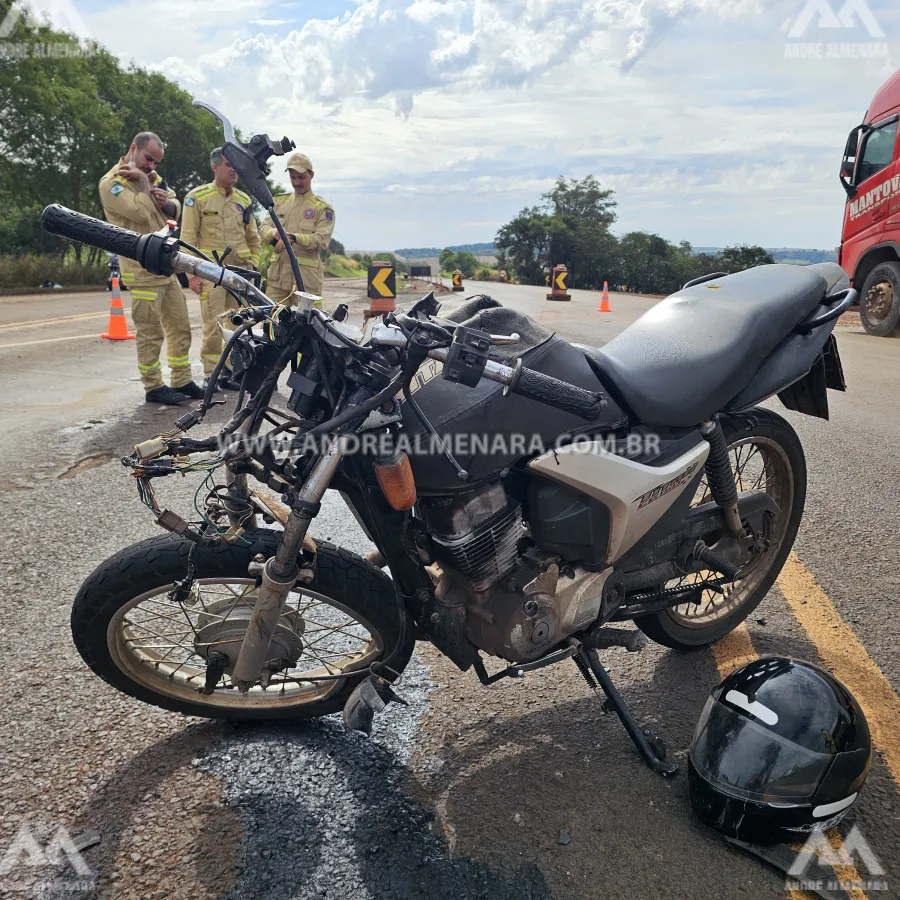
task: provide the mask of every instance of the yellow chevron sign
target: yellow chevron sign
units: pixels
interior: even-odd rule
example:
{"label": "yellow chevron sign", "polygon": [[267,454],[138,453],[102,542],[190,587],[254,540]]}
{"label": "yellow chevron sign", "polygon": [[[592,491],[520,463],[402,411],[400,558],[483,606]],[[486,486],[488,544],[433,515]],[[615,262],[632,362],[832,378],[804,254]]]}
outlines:
{"label": "yellow chevron sign", "polygon": [[394,299],[396,295],[396,285],[395,270],[393,265],[383,265],[379,266],[370,266],[368,272],[368,296],[372,299]]}
{"label": "yellow chevron sign", "polygon": [[454,287],[460,287],[462,284],[462,277],[461,273],[454,273],[452,277]]}
{"label": "yellow chevron sign", "polygon": [[564,292],[568,289],[567,288],[565,281],[567,277],[568,273],[567,271],[560,271],[557,275],[555,279],[555,287]]}

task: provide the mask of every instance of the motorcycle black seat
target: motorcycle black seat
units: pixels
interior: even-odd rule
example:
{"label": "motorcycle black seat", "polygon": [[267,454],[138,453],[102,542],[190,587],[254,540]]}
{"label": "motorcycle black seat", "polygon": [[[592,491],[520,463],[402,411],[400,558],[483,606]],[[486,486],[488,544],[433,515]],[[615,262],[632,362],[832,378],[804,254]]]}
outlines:
{"label": "motorcycle black seat", "polygon": [[602,348],[588,350],[584,354],[600,379],[644,424],[664,426],[696,426],[721,410],[748,385],[763,362],[796,325],[817,307],[832,285],[840,288],[839,267],[834,264],[805,267],[784,264],[762,266],[685,289],[660,302]]}

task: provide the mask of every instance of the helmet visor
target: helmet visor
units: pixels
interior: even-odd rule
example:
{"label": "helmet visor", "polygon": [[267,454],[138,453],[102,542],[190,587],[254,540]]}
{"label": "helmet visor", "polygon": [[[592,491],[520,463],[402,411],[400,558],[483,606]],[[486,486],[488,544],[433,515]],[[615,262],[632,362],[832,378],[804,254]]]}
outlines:
{"label": "helmet visor", "polygon": [[738,798],[759,802],[801,805],[812,802],[819,784],[833,760],[833,756],[816,753],[780,736],[765,726],[709,697],[699,720],[691,750],[691,759],[699,774],[713,785]]}

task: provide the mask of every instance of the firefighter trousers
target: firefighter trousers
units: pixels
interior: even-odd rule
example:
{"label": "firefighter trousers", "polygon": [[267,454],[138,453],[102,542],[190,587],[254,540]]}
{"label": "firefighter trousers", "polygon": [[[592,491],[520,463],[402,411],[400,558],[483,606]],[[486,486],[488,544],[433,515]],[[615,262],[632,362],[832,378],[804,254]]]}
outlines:
{"label": "firefighter trousers", "polygon": [[145,392],[164,385],[160,357],[164,338],[167,345],[167,362],[171,372],[171,387],[178,388],[192,381],[189,355],[191,332],[185,297],[180,285],[174,276],[165,281],[155,278],[150,280],[131,273],[123,273],[123,281],[130,288],[131,310],[135,330],[138,368]]}
{"label": "firefighter trousers", "polygon": [[224,349],[224,341],[216,318],[229,309],[235,309],[239,306],[232,296],[223,288],[219,286],[203,290],[199,296],[203,323],[203,340],[201,348],[201,357],[205,376],[209,376],[215,367]]}

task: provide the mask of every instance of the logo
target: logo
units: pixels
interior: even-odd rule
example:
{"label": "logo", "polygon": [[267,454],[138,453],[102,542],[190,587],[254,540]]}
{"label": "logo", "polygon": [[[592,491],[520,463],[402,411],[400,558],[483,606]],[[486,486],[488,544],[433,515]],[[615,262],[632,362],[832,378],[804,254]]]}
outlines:
{"label": "logo", "polygon": [[783,26],[786,35],[785,56],[789,59],[879,59],[886,62],[889,58],[889,51],[884,30],[866,0],[807,0],[798,16]]}
{"label": "logo", "polygon": [[807,3],[788,32],[788,38],[798,40],[803,38],[816,18],[819,29],[853,29],[859,24],[867,30],[870,37],[882,40],[886,35],[865,0],[846,0],[836,14],[829,0],[807,0]]}
{"label": "logo", "polygon": [[[888,891],[888,884],[883,878],[885,871],[879,860],[857,826],[853,825],[845,838],[841,838],[836,830],[812,832],[788,872],[789,879],[787,885],[789,890],[818,892],[825,891],[850,893],[868,891]],[[863,873],[869,877],[863,878]]]}
{"label": "logo", "polygon": [[334,219],[334,212],[330,209],[326,209],[325,214],[325,218],[327,222],[332,222]]}
{"label": "logo", "polygon": [[126,188],[120,184],[114,184],[110,189],[113,196],[117,196],[122,193]]}
{"label": "logo", "polygon": [[60,826],[49,840],[43,843],[28,825],[22,825],[13,841],[0,860],[0,887],[4,890],[17,890],[17,877],[28,876],[28,870],[39,868],[54,868],[66,874],[68,878],[59,877],[51,882],[44,882],[43,886],[65,891],[94,890],[96,877],[82,856],[78,846],[65,826]]}
{"label": "logo", "polygon": [[635,502],[639,502],[638,510],[642,510],[647,506],[686,483],[692,474],[698,467],[699,463],[692,463],[684,472],[667,482],[636,498]]}
{"label": "logo", "polygon": [[304,211],[304,217],[308,219],[314,218],[315,214],[315,210],[311,208],[306,208]]}
{"label": "logo", "polygon": [[[96,46],[89,28],[71,0],[16,0],[0,23],[0,58],[13,59],[38,58],[54,59],[89,56],[96,52]],[[58,37],[49,41],[41,41],[35,37],[41,27],[75,36],[79,40],[75,41]],[[22,39],[14,40],[19,34]]]}
{"label": "logo", "polygon": [[194,198],[190,197],[188,197],[185,201],[185,206],[192,207],[195,203]]}
{"label": "logo", "polygon": [[84,39],[91,39],[92,35],[84,20],[71,0],[16,0],[0,25],[0,40],[8,40],[18,27],[34,29],[42,27],[49,27],[55,30],[68,32]]}

